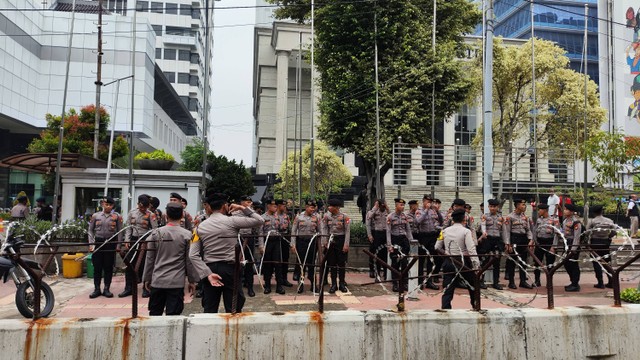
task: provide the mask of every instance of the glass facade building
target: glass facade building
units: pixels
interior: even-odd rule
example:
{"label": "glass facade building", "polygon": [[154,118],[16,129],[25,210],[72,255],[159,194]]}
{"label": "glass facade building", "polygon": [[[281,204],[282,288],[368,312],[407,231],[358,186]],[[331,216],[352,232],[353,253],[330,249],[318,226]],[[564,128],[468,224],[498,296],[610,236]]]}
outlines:
{"label": "glass facade building", "polygon": [[[585,26],[584,7],[585,3],[589,5],[589,16],[587,20],[588,42],[587,46],[588,74],[595,82],[599,84],[598,52],[597,0],[536,0],[533,8],[534,18],[534,33],[536,37],[556,42],[561,47],[567,51],[567,55],[571,61],[570,67],[576,71],[583,72],[584,26]],[[530,1],[524,0],[495,0],[494,5],[495,23],[495,35],[510,38],[527,39],[531,37],[531,12]],[[480,25],[478,34],[483,33]]]}

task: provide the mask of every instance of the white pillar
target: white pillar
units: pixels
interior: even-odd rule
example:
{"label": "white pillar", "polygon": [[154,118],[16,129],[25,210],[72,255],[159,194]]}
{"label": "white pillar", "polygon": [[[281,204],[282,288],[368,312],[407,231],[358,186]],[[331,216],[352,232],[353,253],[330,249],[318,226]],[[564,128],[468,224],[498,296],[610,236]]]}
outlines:
{"label": "white pillar", "polygon": [[276,115],[275,138],[275,155],[273,172],[276,173],[280,170],[280,167],[286,156],[286,151],[285,147],[287,139],[287,134],[286,123],[288,104],[287,105],[288,95],[288,81],[289,61],[290,51],[279,50],[276,52],[277,56],[277,71],[276,94]]}

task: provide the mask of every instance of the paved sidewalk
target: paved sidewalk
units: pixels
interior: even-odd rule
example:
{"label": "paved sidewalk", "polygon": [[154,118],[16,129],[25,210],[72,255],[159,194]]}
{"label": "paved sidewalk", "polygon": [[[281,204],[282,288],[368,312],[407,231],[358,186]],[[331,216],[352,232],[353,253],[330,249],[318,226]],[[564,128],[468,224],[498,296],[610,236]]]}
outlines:
{"label": "paved sidewalk", "polygon": [[[89,295],[93,290],[93,280],[86,278],[70,279],[49,277],[45,280],[53,289],[56,299],[56,305],[51,316],[84,318],[103,317],[131,317],[131,297],[118,298],[117,294],[124,288],[124,276],[114,276],[111,290],[116,296],[110,299],[101,296],[90,300]],[[378,309],[395,310],[398,299],[397,293],[391,292],[391,284],[383,284],[361,285],[372,281],[366,273],[348,273],[347,278],[349,293],[328,294],[329,286],[325,287],[325,310],[339,310],[343,309],[364,310]],[[613,305],[612,289],[594,289],[595,279],[593,272],[582,272],[580,293],[566,293],[563,287],[569,283],[567,274],[562,272],[554,276],[554,299],[556,307],[600,305]],[[255,282],[256,297],[248,298],[243,311],[274,311],[317,310],[317,296],[310,293],[307,281],[304,294],[297,295],[294,288],[286,288],[287,293],[283,295],[274,294],[264,295],[256,277]],[[541,289],[535,290],[518,289],[498,291],[490,288],[482,291],[482,309],[524,307],[547,308],[547,297],[544,276]],[[12,281],[0,285],[0,319],[23,319],[14,304],[15,290]],[[440,309],[441,291],[428,290],[417,294],[417,301],[406,300],[405,305],[407,310],[420,309]],[[622,272],[621,281],[621,289],[637,286],[640,278],[640,272],[636,271]],[[457,289],[452,308],[469,309],[470,305],[468,292],[463,289]],[[200,299],[194,299],[187,295],[184,314],[201,313],[202,308]],[[147,305],[149,300],[141,297],[139,292],[138,312],[142,316],[148,315]],[[507,282],[501,279],[503,285]]]}

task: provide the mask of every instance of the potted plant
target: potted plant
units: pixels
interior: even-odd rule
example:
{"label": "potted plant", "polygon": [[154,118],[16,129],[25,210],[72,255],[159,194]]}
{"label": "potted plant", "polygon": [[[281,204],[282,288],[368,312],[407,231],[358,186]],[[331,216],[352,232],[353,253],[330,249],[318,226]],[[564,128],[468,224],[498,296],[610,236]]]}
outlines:
{"label": "potted plant", "polygon": [[134,159],[138,165],[141,169],[150,170],[170,170],[172,167],[175,161],[174,157],[170,154],[165,152],[162,148],[149,153],[147,152],[143,152],[136,155]]}

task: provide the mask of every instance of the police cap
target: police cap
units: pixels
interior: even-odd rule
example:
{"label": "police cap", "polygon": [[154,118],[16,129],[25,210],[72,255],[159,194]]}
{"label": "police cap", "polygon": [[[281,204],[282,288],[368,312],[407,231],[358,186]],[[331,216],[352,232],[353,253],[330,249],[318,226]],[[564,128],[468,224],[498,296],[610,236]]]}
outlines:
{"label": "police cap", "polygon": [[462,199],[456,199],[453,201],[453,205],[461,206],[465,206],[466,204],[466,202]]}
{"label": "police cap", "polygon": [[181,195],[177,193],[173,192],[171,193],[170,194],[169,198],[175,198],[179,200],[182,200],[183,199]]}
{"label": "police cap", "polygon": [[547,210],[549,207],[549,205],[545,204],[541,204],[537,205],[537,208],[543,210]]}
{"label": "police cap", "polygon": [[410,205],[417,205],[418,201],[417,203],[417,200],[411,200],[407,203]]}
{"label": "police cap", "polygon": [[108,196],[104,198],[103,199],[102,201],[108,204],[114,205],[115,203],[114,199],[112,197],[108,197]]}
{"label": "police cap", "polygon": [[489,205],[497,206],[501,203],[496,199],[489,199],[488,202]]}
{"label": "police cap", "polygon": [[395,203],[399,203],[406,204],[406,201],[404,199],[400,198],[395,198],[394,201]]}
{"label": "police cap", "polygon": [[331,206],[337,207],[341,207],[343,206],[343,202],[339,199],[333,198],[328,200],[328,205]]}

